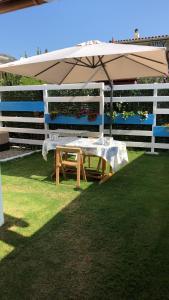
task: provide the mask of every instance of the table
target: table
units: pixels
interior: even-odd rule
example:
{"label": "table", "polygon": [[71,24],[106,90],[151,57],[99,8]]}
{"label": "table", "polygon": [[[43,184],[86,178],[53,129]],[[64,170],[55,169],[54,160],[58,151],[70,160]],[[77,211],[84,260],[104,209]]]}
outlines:
{"label": "table", "polygon": [[94,155],[102,158],[105,162],[109,162],[110,165],[113,171],[114,172],[119,171],[117,170],[126,164],[127,164],[128,160],[128,156],[127,152],[126,145],[125,143],[120,141],[116,141],[112,138],[105,138],[107,137],[95,139],[97,138],[88,138],[68,137],[59,137],[54,141],[50,139],[45,139],[43,143],[42,152],[43,157],[46,161],[47,159],[47,155],[50,150],[55,150],[57,146],[64,146],[77,147],[81,148],[84,154],[87,155]]}

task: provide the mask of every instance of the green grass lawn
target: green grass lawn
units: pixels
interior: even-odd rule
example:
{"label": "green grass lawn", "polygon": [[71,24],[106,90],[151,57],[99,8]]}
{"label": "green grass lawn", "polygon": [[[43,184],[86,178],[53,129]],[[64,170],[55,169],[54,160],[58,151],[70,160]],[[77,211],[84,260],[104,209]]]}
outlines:
{"label": "green grass lawn", "polygon": [[39,154],[2,164],[5,224],[0,230],[0,300],[8,299],[12,300],[53,299],[59,300],[66,299],[83,300],[87,299],[138,300],[146,299],[161,300],[169,299],[169,157],[168,153],[157,156],[146,155],[142,152],[129,152],[130,163],[118,172],[102,186],[91,182],[83,183],[80,191],[75,189],[73,179],[63,183],[58,187],[49,179],[52,168],[52,155],[46,163]]}

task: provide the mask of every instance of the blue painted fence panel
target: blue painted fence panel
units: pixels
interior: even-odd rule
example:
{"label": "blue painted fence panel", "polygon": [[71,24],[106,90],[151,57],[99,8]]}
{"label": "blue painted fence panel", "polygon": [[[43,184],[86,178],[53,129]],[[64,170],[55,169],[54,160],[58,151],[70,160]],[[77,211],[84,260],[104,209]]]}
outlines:
{"label": "blue painted fence panel", "polygon": [[49,114],[46,114],[45,117],[45,123],[52,124],[61,124],[84,125],[98,125],[102,124],[102,116],[100,115],[97,116],[96,120],[92,121],[89,121],[87,116],[84,116],[79,118],[71,116],[58,115],[56,118],[52,119],[51,119]]}
{"label": "blue painted fence panel", "polygon": [[165,126],[155,126],[153,129],[153,135],[156,137],[169,137],[169,127]]}
{"label": "blue painted fence panel", "polygon": [[[153,114],[149,114],[147,118],[146,119],[142,119],[141,117],[137,115],[128,117],[128,118],[125,119],[121,116],[123,115],[118,115],[113,121],[112,119],[112,124],[120,124],[124,125],[126,124],[130,125],[128,124],[135,125],[152,125],[154,120],[154,116]],[[109,116],[105,116],[105,122],[106,124],[110,124],[110,118]]]}
{"label": "blue painted fence panel", "polygon": [[32,112],[43,112],[44,110],[44,103],[41,101],[3,101],[5,102],[0,102],[0,111],[15,111]]}

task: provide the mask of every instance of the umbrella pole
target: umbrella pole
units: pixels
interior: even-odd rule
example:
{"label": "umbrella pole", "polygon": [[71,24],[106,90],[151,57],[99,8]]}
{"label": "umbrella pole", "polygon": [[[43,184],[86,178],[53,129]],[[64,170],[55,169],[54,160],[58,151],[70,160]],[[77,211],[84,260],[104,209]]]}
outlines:
{"label": "umbrella pole", "polygon": [[112,137],[112,120],[113,106],[113,98],[114,86],[113,81],[110,81],[110,137]]}

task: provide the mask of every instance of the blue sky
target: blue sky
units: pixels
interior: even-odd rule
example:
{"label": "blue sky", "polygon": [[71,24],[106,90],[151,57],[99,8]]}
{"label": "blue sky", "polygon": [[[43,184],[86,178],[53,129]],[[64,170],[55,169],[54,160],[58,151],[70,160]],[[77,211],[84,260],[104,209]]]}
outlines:
{"label": "blue sky", "polygon": [[117,39],[131,38],[135,28],[139,28],[140,36],[145,36],[169,34],[169,24],[168,20],[169,4],[168,0],[157,1],[151,0],[141,0],[137,1],[131,0],[123,0],[119,1],[115,0],[59,0],[48,4],[19,11],[6,14],[0,15],[0,41],[0,52],[7,53],[17,57],[23,56],[25,51],[30,56],[35,54],[37,47],[40,47],[44,51],[46,47],[49,51],[73,45],[83,41],[94,39],[98,39],[102,41],[108,41],[113,37]]}

